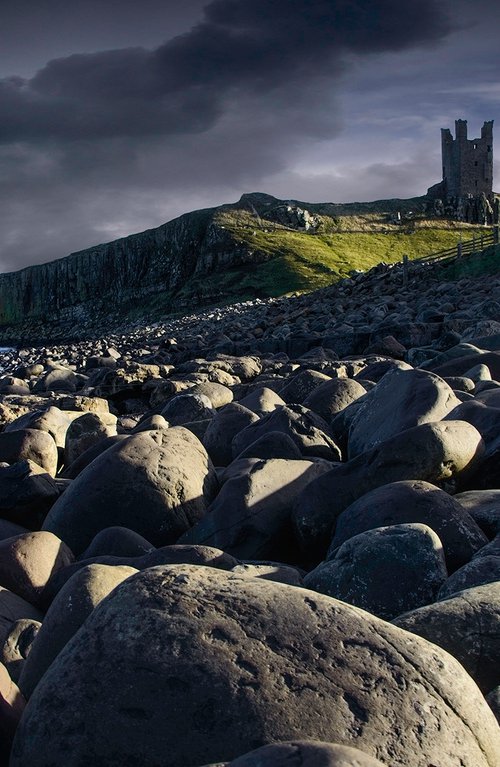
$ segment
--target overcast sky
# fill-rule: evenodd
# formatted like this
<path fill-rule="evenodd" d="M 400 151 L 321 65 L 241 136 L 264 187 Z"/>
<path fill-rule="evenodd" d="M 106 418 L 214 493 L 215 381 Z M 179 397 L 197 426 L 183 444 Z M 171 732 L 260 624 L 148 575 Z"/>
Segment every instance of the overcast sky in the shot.
<path fill-rule="evenodd" d="M 470 139 L 478 135 L 484 120 L 500 119 L 499 0 L 225 0 L 0 0 L 0 270 L 7 271 L 48 260 L 160 224 L 189 210 L 238 200 L 243 192 L 262 191 L 286 199 L 341 202 L 421 195 L 441 177 L 440 127 L 454 127 L 455 118 L 468 119 Z"/>

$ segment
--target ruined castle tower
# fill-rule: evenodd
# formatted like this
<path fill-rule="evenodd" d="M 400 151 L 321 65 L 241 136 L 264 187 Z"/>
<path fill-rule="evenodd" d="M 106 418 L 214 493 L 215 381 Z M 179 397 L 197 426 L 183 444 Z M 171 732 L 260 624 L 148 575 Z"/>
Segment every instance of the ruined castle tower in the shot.
<path fill-rule="evenodd" d="M 474 197 L 484 194 L 488 199 L 492 197 L 493 187 L 493 121 L 485 122 L 482 128 L 480 138 L 468 140 L 467 135 L 467 120 L 457 120 L 455 124 L 456 138 L 453 139 L 450 129 L 442 129 L 443 190 L 446 198 L 463 198 Z"/>
<path fill-rule="evenodd" d="M 442 181 L 428 189 L 428 211 L 439 216 L 453 217 L 459 220 L 486 225 L 499 223 L 499 197 L 493 193 L 493 121 L 488 121 L 483 124 L 480 138 L 467 139 L 467 121 L 459 119 L 455 123 L 455 139 L 449 129 L 442 129 Z"/>

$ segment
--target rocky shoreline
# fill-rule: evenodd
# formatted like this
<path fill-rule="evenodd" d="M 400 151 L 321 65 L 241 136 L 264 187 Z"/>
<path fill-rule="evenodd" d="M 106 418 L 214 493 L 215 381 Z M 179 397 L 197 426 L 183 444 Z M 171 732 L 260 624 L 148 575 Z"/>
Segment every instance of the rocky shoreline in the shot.
<path fill-rule="evenodd" d="M 500 276 L 453 279 L 441 267 L 415 266 L 404 284 L 402 269 L 383 265 L 326 289 L 302 296 L 254 301 L 148 325 L 110 327 L 97 339 L 17 348 L 1 353 L 0 406 L 0 720 L 3 764 L 13 767 L 65 767 L 129 765 L 176 767 L 496 767 L 500 753 L 500 583 Z"/>

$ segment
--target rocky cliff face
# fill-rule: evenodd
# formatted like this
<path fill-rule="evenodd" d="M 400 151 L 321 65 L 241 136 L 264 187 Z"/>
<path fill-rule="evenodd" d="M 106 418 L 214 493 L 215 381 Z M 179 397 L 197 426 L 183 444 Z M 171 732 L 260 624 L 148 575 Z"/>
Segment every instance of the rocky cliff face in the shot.
<path fill-rule="evenodd" d="M 271 221 L 281 227 L 312 233 L 320 226 L 322 218 L 344 213 L 346 206 L 329 204 L 304 207 L 304 203 L 284 202 L 263 194 L 243 195 L 238 203 L 186 214 L 157 228 L 78 252 L 50 263 L 29 267 L 16 272 L 0 274 L 0 342 L 15 342 L 18 336 L 34 338 L 41 323 L 65 328 L 66 335 L 71 335 L 73 327 L 82 327 L 103 317 L 132 311 L 146 304 L 160 308 L 164 314 L 193 307 L 200 303 L 220 300 L 221 296 L 203 295 L 202 299 L 184 288 L 190 280 L 203 278 L 225 268 L 266 260 L 270 255 L 253 250 L 224 226 L 223 214 L 246 211 L 260 227 Z M 388 201 L 399 208 L 404 201 Z"/>
<path fill-rule="evenodd" d="M 0 275 L 0 325 L 10 325 L 37 318 L 50 319 L 80 317 L 101 311 L 115 309 L 160 292 L 173 295 L 192 274 L 215 268 L 228 249 L 234 257 L 234 244 L 223 229 L 217 226 L 213 220 L 213 211 L 208 210 L 185 215 L 160 227 L 79 252 L 53 262 L 26 268 L 20 271 Z"/>

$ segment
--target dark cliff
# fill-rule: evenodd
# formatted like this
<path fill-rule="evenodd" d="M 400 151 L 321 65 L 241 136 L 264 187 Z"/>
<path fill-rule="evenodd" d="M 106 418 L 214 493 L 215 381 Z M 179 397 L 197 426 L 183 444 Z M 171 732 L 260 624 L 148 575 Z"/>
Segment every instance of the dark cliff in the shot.
<path fill-rule="evenodd" d="M 260 295 L 278 295 L 291 290 L 316 287 L 323 283 L 308 285 L 309 275 L 292 274 L 291 259 L 309 260 L 323 281 L 332 281 L 335 269 L 325 265 L 325 258 L 331 258 L 333 244 L 325 239 L 338 229 L 345 231 L 341 217 L 365 215 L 386 222 L 391 213 L 424 210 L 424 198 L 340 205 L 330 203 L 314 204 L 278 200 L 268 195 L 255 193 L 243 196 L 238 203 L 188 213 L 157 228 L 81 251 L 55 261 L 0 275 L 0 343 L 12 343 L 57 336 L 76 337 L 101 323 L 104 333 L 107 319 L 116 324 L 121 318 L 157 317 L 206 305 Z M 272 261 L 263 277 L 256 265 Z"/>

